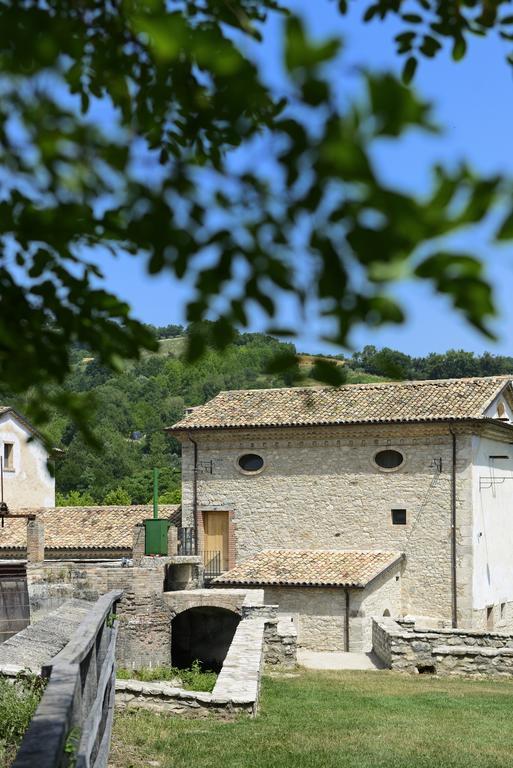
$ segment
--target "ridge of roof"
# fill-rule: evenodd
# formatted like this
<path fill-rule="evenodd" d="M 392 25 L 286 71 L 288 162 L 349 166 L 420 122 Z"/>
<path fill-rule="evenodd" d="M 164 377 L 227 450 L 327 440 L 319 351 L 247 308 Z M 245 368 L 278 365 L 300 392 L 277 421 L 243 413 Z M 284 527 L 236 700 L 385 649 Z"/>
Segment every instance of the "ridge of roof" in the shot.
<path fill-rule="evenodd" d="M 353 382 L 343 383 L 338 386 L 327 385 L 323 386 L 281 387 L 259 388 L 235 389 L 220 390 L 208 403 L 220 394 L 243 393 L 266 392 L 280 392 L 287 391 L 304 392 L 335 391 L 349 388 L 372 389 L 376 388 L 417 386 L 432 385 L 444 385 L 453 383 L 468 382 L 485 382 L 494 381 L 507 383 L 508 381 L 513 383 L 513 374 L 509 375 L 497 375 L 478 377 L 459 377 L 440 379 L 404 380 L 380 382 Z M 202 405 L 189 407 L 199 408 L 203 406 Z"/>
<path fill-rule="evenodd" d="M 347 384 L 336 387 L 292 387 L 261 389 L 223 390 L 206 403 L 193 409 L 167 430 L 172 431 L 252 427 L 335 425 L 369 423 L 389 423 L 484 420 L 487 408 L 504 391 L 513 395 L 512 377 L 508 376 L 478 377 L 355 384 Z"/>

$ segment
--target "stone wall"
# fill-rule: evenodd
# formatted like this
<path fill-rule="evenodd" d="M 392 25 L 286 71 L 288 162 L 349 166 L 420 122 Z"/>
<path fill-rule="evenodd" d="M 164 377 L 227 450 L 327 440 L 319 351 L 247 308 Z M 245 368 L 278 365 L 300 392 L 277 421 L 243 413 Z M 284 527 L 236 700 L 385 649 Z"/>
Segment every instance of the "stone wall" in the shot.
<path fill-rule="evenodd" d="M 345 651 L 346 597 L 344 588 L 297 587 L 265 586 L 263 602 L 267 605 L 276 604 L 279 616 L 286 626 L 287 620 L 296 626 L 298 647 L 316 651 Z M 399 616 L 401 612 L 401 564 L 399 563 L 374 580 L 366 589 L 350 589 L 349 634 L 350 650 L 356 652 L 366 652 L 372 649 L 372 615 L 382 615 L 387 610 L 391 616 Z"/>
<path fill-rule="evenodd" d="M 224 509 L 233 512 L 237 561 L 262 550 L 275 548 L 344 549 L 386 549 L 406 552 L 406 561 L 402 581 L 402 612 L 446 618 L 451 616 L 451 486 L 452 438 L 446 425 L 370 425 L 365 427 L 353 426 L 205 432 L 197 435 L 200 461 L 212 461 L 213 472 L 197 474 L 198 510 Z M 471 433 L 459 432 L 457 453 L 457 558 L 459 621 L 470 625 L 472 618 L 472 580 Z M 193 454 L 191 445 L 183 441 L 183 525 L 192 525 Z M 372 461 L 377 450 L 387 447 L 396 448 L 405 455 L 404 465 L 396 472 L 381 472 Z M 264 470 L 254 477 L 237 471 L 236 458 L 245 450 L 259 453 L 265 460 Z M 391 509 L 407 509 L 407 525 L 391 525 Z"/>
<path fill-rule="evenodd" d="M 422 628 L 408 629 L 389 619 L 373 620 L 373 650 L 387 667 L 398 671 L 414 673 L 429 673 L 445 675 L 462 675 L 484 677 L 513 675 L 513 634 L 460 629 L 436 629 Z"/>
<path fill-rule="evenodd" d="M 68 597 L 92 601 L 112 589 L 122 589 L 124 593 L 118 609 L 120 621 L 117 645 L 117 660 L 122 666 L 137 667 L 150 667 L 170 663 L 170 620 L 168 608 L 162 598 L 165 576 L 165 566 L 161 565 L 150 569 L 141 567 L 127 568 L 117 566 L 65 563 L 46 562 L 41 564 L 27 566 L 27 577 L 32 619 L 40 618 L 63 603 Z"/>
<path fill-rule="evenodd" d="M 284 618 L 268 618 L 265 623 L 264 644 L 264 656 L 265 664 L 271 666 L 279 666 L 287 668 L 291 668 L 295 666 L 297 662 L 297 631 L 293 622 Z"/>
<path fill-rule="evenodd" d="M 513 601 L 505 601 L 483 609 L 474 609 L 472 627 L 486 631 L 510 632 L 513 628 Z"/>
<path fill-rule="evenodd" d="M 345 604 L 345 594 L 342 588 L 288 587 L 277 587 L 265 587 L 265 604 L 277 604 L 280 618 L 292 620 L 297 629 L 297 643 L 299 647 L 315 650 L 336 651 L 344 650 Z"/>
<path fill-rule="evenodd" d="M 27 581 L 33 621 L 42 618 L 71 598 L 93 601 L 103 594 L 113 589 L 122 589 L 124 593 L 118 607 L 119 626 L 117 646 L 117 660 L 120 666 L 131 668 L 153 667 L 170 664 L 172 621 L 176 615 L 191 608 L 209 606 L 224 608 L 240 615 L 243 619 L 262 620 L 266 626 L 266 662 L 290 665 L 295 663 L 296 646 L 294 632 L 279 628 L 276 606 L 264 605 L 264 590 L 224 589 L 196 589 L 165 592 L 168 566 L 179 558 L 143 558 L 144 565 L 137 567 L 124 567 L 112 564 L 95 565 L 90 563 L 50 562 L 28 565 L 27 570 Z"/>
<path fill-rule="evenodd" d="M 399 563 L 388 569 L 369 584 L 364 590 L 350 590 L 350 652 L 369 652 L 372 648 L 372 617 L 387 615 L 398 618 L 401 614 L 402 601 L 401 590 L 401 570 L 405 564 Z"/>

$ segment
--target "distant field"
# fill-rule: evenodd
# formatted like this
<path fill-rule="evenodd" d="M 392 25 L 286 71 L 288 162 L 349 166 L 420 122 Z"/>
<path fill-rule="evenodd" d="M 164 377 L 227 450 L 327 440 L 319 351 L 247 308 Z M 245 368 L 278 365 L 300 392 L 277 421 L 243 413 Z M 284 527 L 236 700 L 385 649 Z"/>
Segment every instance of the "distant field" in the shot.
<path fill-rule="evenodd" d="M 150 352 L 143 352 L 143 356 L 151 355 L 153 354 L 166 355 L 170 354 L 174 356 L 180 356 L 184 349 L 186 340 L 186 336 L 180 336 L 178 337 L 168 338 L 159 340 L 159 348 L 156 353 Z"/>
<path fill-rule="evenodd" d="M 149 765 L 162 768 L 312 768 L 478 768 L 513 768 L 513 731 L 511 724 L 513 680 L 481 681 L 402 675 L 389 672 L 301 672 L 298 676 L 265 677 L 262 688 L 261 713 L 257 719 L 241 719 L 229 723 L 213 719 L 188 720 L 147 713 L 118 713 L 115 718 L 113 746 L 109 765 L 113 768 L 144 768 Z"/>
<path fill-rule="evenodd" d="M 186 338 L 184 336 L 172 338 L 159 340 L 159 354 L 171 354 L 177 356 L 181 354 L 184 349 Z"/>
<path fill-rule="evenodd" d="M 334 363 L 337 367 L 341 367 L 345 365 L 344 361 L 317 355 L 313 355 L 299 354 L 299 367 L 305 379 L 298 383 L 301 386 L 321 386 L 320 382 L 308 376 L 309 371 L 314 364 L 316 360 L 320 360 Z M 186 340 L 185 336 L 159 340 L 159 350 L 157 354 L 164 355 L 172 355 L 178 357 L 183 353 L 185 346 Z M 347 367 L 347 383 L 371 383 L 389 381 L 386 378 L 361 372 L 356 372 Z M 264 386 L 268 385 L 268 378 L 265 374 L 261 374 L 257 379 L 259 386 Z"/>

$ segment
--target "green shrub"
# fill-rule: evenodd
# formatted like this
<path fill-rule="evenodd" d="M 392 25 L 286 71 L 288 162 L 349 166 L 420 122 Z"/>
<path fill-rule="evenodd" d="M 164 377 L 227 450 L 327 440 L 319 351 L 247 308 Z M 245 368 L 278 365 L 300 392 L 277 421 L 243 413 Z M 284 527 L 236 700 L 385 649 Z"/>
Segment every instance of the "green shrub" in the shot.
<path fill-rule="evenodd" d="M 126 506 L 131 505 L 131 498 L 128 492 L 124 489 L 120 488 L 116 488 L 109 491 L 105 496 L 103 500 L 103 505 Z"/>
<path fill-rule="evenodd" d="M 14 683 L 0 677 L 0 765 L 5 766 L 11 762 L 42 696 L 45 683 L 39 676 L 23 673 L 18 675 Z"/>
<path fill-rule="evenodd" d="M 181 488 L 177 488 L 173 490 L 169 490 L 159 495 L 159 504 L 179 504 L 181 501 Z"/>
<path fill-rule="evenodd" d="M 69 506 L 94 506 L 95 502 L 91 494 L 86 491 L 82 492 L 77 490 L 71 490 L 68 494 L 56 493 L 56 505 L 64 507 Z"/>
<path fill-rule="evenodd" d="M 150 668 L 142 668 L 138 670 L 132 670 L 121 668 L 117 669 L 116 676 L 120 679 L 134 679 L 146 682 L 157 681 L 169 681 L 178 678 L 182 681 L 184 689 L 196 691 L 211 692 L 217 679 L 217 674 L 209 670 L 203 671 L 199 661 L 195 660 L 189 669 L 181 669 L 169 666 L 161 666 Z"/>

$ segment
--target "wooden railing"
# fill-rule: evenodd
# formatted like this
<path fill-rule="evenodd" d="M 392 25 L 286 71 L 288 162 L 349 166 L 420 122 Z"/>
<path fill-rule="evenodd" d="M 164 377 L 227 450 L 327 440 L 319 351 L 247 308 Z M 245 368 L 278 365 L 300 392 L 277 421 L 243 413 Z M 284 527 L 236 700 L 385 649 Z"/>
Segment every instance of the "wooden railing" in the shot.
<path fill-rule="evenodd" d="M 25 735 L 12 768 L 98 768 L 107 767 L 114 708 L 115 682 L 115 649 L 117 632 L 116 607 L 123 593 L 118 589 L 104 595 L 98 600 L 65 647 L 43 670 L 43 675 L 50 678 L 40 703 Z"/>

